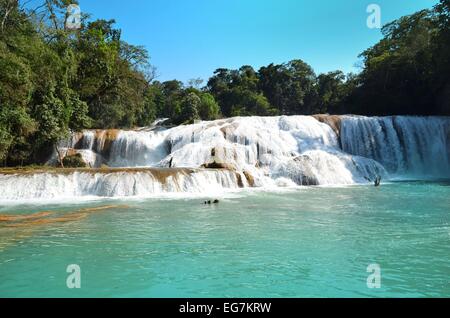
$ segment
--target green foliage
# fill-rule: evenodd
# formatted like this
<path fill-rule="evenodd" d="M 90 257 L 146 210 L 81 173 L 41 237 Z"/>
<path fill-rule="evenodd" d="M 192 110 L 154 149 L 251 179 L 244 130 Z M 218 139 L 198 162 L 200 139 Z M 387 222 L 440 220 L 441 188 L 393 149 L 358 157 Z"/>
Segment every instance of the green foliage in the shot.
<path fill-rule="evenodd" d="M 27 150 L 29 150 L 30 146 L 27 142 L 27 138 L 34 132 L 36 131 L 36 123 L 26 111 L 25 107 L 15 107 L 3 104 L 2 103 L 0 111 L 0 160 L 5 160 L 9 159 L 15 162 L 23 162 L 28 156 Z"/>
<path fill-rule="evenodd" d="M 262 67 L 259 71 L 259 75 L 260 81 L 259 85 L 263 93 L 274 107 L 282 114 L 310 114 L 315 112 L 315 107 L 317 102 L 316 97 L 316 76 L 312 68 L 307 64 L 301 60 L 294 60 L 285 64 L 279 65 L 275 65 L 271 64 L 266 67 Z"/>
<path fill-rule="evenodd" d="M 409 16 L 403 17 L 384 26 L 382 30 L 384 38 L 379 42 L 361 54 L 364 64 L 364 68 L 358 78 L 359 84 L 351 93 L 347 101 L 348 109 L 352 112 L 370 115 L 419 114 L 425 115 L 438 114 L 450 114 L 450 107 L 442 107 L 442 103 L 439 97 L 450 90 L 449 73 L 449 45 L 450 37 L 448 31 L 448 14 L 449 0 L 441 0 L 440 4 L 433 10 L 423 10 Z M 448 96 L 445 100 L 448 106 Z"/>
<path fill-rule="evenodd" d="M 208 93 L 201 93 L 200 96 L 200 104 L 198 110 L 200 118 L 204 120 L 214 120 L 220 117 L 220 108 L 218 104 L 212 95 Z"/>
<path fill-rule="evenodd" d="M 9 158 L 11 161 L 22 162 L 27 156 L 29 147 L 25 139 L 32 134 L 36 129 L 36 122 L 30 117 L 29 107 L 35 87 L 33 80 L 33 72 L 27 60 L 21 53 L 27 50 L 29 44 L 33 43 L 34 37 L 28 43 L 21 37 L 16 36 L 14 32 L 15 28 L 18 27 L 16 21 L 11 20 L 13 17 L 18 18 L 19 14 L 15 5 L 11 6 L 12 1 L 0 2 L 0 13 L 9 12 L 8 19 L 3 20 L 0 35 L 0 159 L 6 163 Z M 28 24 L 21 26 L 27 31 Z"/>
<path fill-rule="evenodd" d="M 317 112 L 320 113 L 325 113 L 330 110 L 336 110 L 344 97 L 346 96 L 345 85 L 344 85 L 346 77 L 342 71 L 335 71 L 324 74 L 320 74 L 317 79 L 317 93 L 319 98 Z"/>
<path fill-rule="evenodd" d="M 412 15 L 403 17 L 384 26 L 382 30 L 384 36 L 382 40 L 361 54 L 363 65 L 362 71 L 359 75 L 350 74 L 346 76 L 340 71 L 316 75 L 311 67 L 301 60 L 295 60 L 279 65 L 272 64 L 260 68 L 257 73 L 250 66 L 244 66 L 238 70 L 217 69 L 208 82 L 207 89 L 218 100 L 223 116 L 283 114 L 290 115 L 296 114 L 333 113 L 352 113 L 368 115 L 384 115 L 405 114 L 428 115 L 434 114 L 450 115 L 450 83 L 448 74 L 450 74 L 450 0 L 442 0 L 433 10 L 422 10 Z M 263 96 L 268 100 L 269 106 L 258 96 Z"/>
<path fill-rule="evenodd" d="M 140 126 L 148 126 L 154 122 L 157 117 L 158 111 L 158 105 L 161 105 L 163 102 L 163 96 L 161 88 L 159 83 L 154 83 L 149 86 L 145 93 L 144 99 L 143 106 L 142 110 L 138 113 L 137 124 Z"/>
<path fill-rule="evenodd" d="M 161 88 L 163 96 L 164 96 L 158 108 L 160 117 L 167 118 L 171 119 L 172 122 L 177 123 L 180 116 L 181 110 L 181 103 L 184 96 L 183 84 L 179 81 L 175 80 L 163 82 Z"/>
<path fill-rule="evenodd" d="M 32 72 L 29 66 L 24 59 L 9 51 L 6 46 L 6 43 L 0 41 L 0 103 L 3 105 L 8 104 L 23 107 L 29 103 L 34 86 L 32 82 Z"/>
<path fill-rule="evenodd" d="M 151 67 L 148 61 L 148 53 L 144 48 L 132 45 L 120 40 L 120 30 L 115 28 L 113 20 L 84 21 L 81 29 L 77 31 L 64 30 L 65 9 L 69 1 L 61 0 L 46 1 L 40 9 L 27 11 L 20 9 L 16 0 L 0 0 L 0 158 L 10 165 L 34 162 L 39 154 L 72 131 L 76 131 L 91 127 L 105 128 L 112 127 L 132 127 L 141 122 L 147 125 L 156 115 L 156 105 L 152 103 L 149 80 L 151 76 Z"/>
<path fill-rule="evenodd" d="M 12 107 L 3 104 L 0 110 L 0 160 L 5 160 L 10 152 L 12 153 L 11 149 L 15 146 L 19 147 L 24 144 L 25 138 L 35 131 L 36 127 L 35 123 L 25 111 L 23 107 Z M 21 156 L 12 158 L 19 161 L 24 159 L 22 154 Z"/>
<path fill-rule="evenodd" d="M 183 98 L 181 105 L 181 111 L 179 121 L 183 123 L 192 123 L 199 118 L 198 110 L 200 106 L 201 102 L 200 96 L 199 98 L 198 95 L 193 92 L 187 94 L 187 96 Z"/>
<path fill-rule="evenodd" d="M 43 96 L 41 104 L 35 106 L 34 109 L 33 115 L 39 125 L 36 135 L 38 145 L 43 145 L 49 143 L 55 144 L 60 139 L 68 136 L 69 130 L 68 124 L 69 116 L 64 102 L 54 95 L 51 90 L 48 95 Z"/>
<path fill-rule="evenodd" d="M 92 123 L 92 119 L 88 115 L 88 106 L 86 102 L 81 100 L 79 96 L 72 91 L 68 98 L 67 102 L 71 112 L 69 120 L 69 128 L 74 131 L 81 131 L 82 129 L 89 128 Z"/>
<path fill-rule="evenodd" d="M 40 155 L 69 133 L 87 128 L 112 128 L 148 126 L 158 118 L 168 118 L 171 124 L 192 123 L 196 119 L 213 120 L 221 117 L 258 115 L 262 116 L 325 113 L 351 113 L 371 115 L 411 114 L 424 115 L 433 114 L 450 115 L 450 0 L 442 0 L 431 10 L 423 10 L 409 16 L 403 17 L 384 26 L 382 39 L 361 54 L 362 69 L 360 74 L 344 74 L 340 71 L 316 75 L 311 66 L 299 59 L 282 64 L 272 64 L 262 67 L 257 71 L 247 64 L 236 70 L 221 68 L 216 70 L 205 87 L 201 88 L 202 79 L 189 80 L 187 87 L 177 80 L 162 82 L 154 81 L 155 70 L 149 63 L 149 55 L 144 47 L 129 44 L 121 39 L 121 31 L 116 28 L 114 20 L 91 20 L 84 15 L 81 29 L 74 31 L 64 29 L 66 5 L 74 1 L 64 0 L 43 1 L 38 11 L 21 9 L 17 0 L 0 0 L 0 160 L 9 165 L 32 163 L 43 159 Z"/>
<path fill-rule="evenodd" d="M 212 95 L 218 102 L 220 106 L 221 112 L 224 116 L 236 116 L 259 115 L 264 116 L 276 113 L 265 96 L 264 97 L 259 87 L 259 80 L 257 72 L 250 66 L 244 66 L 237 70 L 219 69 L 215 71 L 214 76 L 209 79 L 207 88 Z"/>
<path fill-rule="evenodd" d="M 65 156 L 62 161 L 65 168 L 83 168 L 87 167 L 87 166 L 81 155 L 81 154 L 78 153 L 73 155 L 67 156 Z"/>
<path fill-rule="evenodd" d="M 13 141 L 13 138 L 9 131 L 4 127 L 2 126 L 4 125 L 3 121 L 1 122 L 0 123 L 0 160 L 3 160 L 6 156 L 11 145 Z"/>

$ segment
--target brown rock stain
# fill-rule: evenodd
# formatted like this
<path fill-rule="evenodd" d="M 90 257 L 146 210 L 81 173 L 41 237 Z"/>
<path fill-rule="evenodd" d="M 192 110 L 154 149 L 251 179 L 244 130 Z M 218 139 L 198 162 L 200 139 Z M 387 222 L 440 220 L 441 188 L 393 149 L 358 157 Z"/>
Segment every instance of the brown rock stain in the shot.
<path fill-rule="evenodd" d="M 94 143 L 95 145 L 95 149 L 97 149 L 99 153 L 101 153 L 103 156 L 108 157 L 110 153 L 111 147 L 113 143 L 117 138 L 120 132 L 120 130 L 116 129 L 110 129 L 108 130 L 96 130 L 95 133 L 95 139 Z"/>
<path fill-rule="evenodd" d="M 238 126 L 238 124 L 231 122 L 227 122 L 229 123 L 220 128 L 220 130 L 222 133 L 224 137 L 224 139 L 226 139 L 230 136 L 233 135 Z"/>
<path fill-rule="evenodd" d="M 339 138 L 340 137 L 341 125 L 341 117 L 338 115 L 318 114 L 319 115 L 315 115 L 311 116 L 313 117 L 320 122 L 324 123 L 330 126 L 336 134 Z"/>
<path fill-rule="evenodd" d="M 77 172 L 82 173 L 86 173 L 95 174 L 99 173 L 103 174 L 122 173 L 142 173 L 171 174 L 182 172 L 189 173 L 195 170 L 194 169 L 186 168 L 112 168 L 104 165 L 100 168 L 62 168 L 56 167 L 44 166 L 37 168 L 0 168 L 0 174 L 7 175 L 31 175 L 43 173 L 59 174 L 66 175 Z"/>
<path fill-rule="evenodd" d="M 73 148 L 69 148 L 69 150 L 68 148 L 64 156 L 64 157 L 71 156 L 73 156 L 77 154 L 77 150 Z"/>
<path fill-rule="evenodd" d="M 250 173 L 250 172 L 244 170 L 243 173 L 250 187 L 254 187 L 255 183 L 254 178 Z"/>
<path fill-rule="evenodd" d="M 244 186 L 241 174 L 238 172 L 235 173 L 237 179 L 237 183 L 239 187 L 240 188 L 244 188 Z"/>
<path fill-rule="evenodd" d="M 175 180 L 181 175 L 188 175 L 194 172 L 194 170 L 185 168 L 174 168 L 172 169 L 152 169 L 150 173 L 159 183 L 163 184 L 163 185 L 167 183 L 167 179 L 172 176 Z"/>

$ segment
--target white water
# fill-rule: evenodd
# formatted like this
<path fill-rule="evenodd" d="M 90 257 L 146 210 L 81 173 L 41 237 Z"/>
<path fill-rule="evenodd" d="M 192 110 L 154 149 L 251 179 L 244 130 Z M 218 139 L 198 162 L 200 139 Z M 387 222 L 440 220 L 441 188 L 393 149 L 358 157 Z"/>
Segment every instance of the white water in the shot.
<path fill-rule="evenodd" d="M 196 194 L 203 193 L 217 193 L 226 189 L 238 189 L 236 173 L 216 170 L 187 172 L 182 170 L 171 173 L 165 180 L 161 180 L 152 170 L 143 171 L 120 171 L 109 173 L 74 172 L 65 174 L 45 173 L 39 173 L 28 175 L 0 175 L 1 185 L 1 202 L 34 199 L 70 199 L 74 197 L 89 197 L 93 196 L 104 197 L 121 197 L 138 196 L 142 197 L 167 193 L 179 193 L 179 192 Z"/>
<path fill-rule="evenodd" d="M 450 177 L 450 121 L 448 117 L 418 117 L 406 116 L 384 117 L 374 117 L 346 116 L 342 118 L 341 139 L 343 150 L 351 154 L 372 158 L 381 163 L 391 175 L 403 177 L 409 176 L 418 178 L 429 177 Z"/>
<path fill-rule="evenodd" d="M 330 126 L 309 116 L 282 116 L 278 117 L 240 117 L 166 129 L 154 127 L 132 131 L 86 131 L 61 144 L 67 148 L 75 148 L 92 167 L 98 167 L 103 164 L 113 167 L 160 167 L 173 168 L 178 167 L 199 168 L 203 165 L 214 162 L 226 164 L 240 175 L 240 183 L 235 172 L 199 169 L 195 174 L 167 180 L 162 184 L 148 172 L 89 173 L 20 175 L 12 176 L 0 175 L 0 199 L 59 198 L 83 196 L 144 196 L 156 193 L 169 192 L 203 193 L 211 189 L 216 190 L 252 186 L 267 188 L 300 185 L 342 185 L 372 182 L 379 175 L 385 180 L 393 176 L 427 175 L 450 176 L 449 169 L 450 147 L 449 142 L 450 118 L 394 117 L 371 118 L 348 116 L 342 116 L 340 139 Z"/>

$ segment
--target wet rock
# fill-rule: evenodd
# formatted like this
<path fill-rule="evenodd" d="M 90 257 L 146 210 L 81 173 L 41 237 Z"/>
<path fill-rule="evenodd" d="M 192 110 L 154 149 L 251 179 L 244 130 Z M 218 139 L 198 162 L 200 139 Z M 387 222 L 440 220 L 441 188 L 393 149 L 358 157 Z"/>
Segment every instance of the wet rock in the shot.
<path fill-rule="evenodd" d="M 313 115 L 314 118 L 320 122 L 324 123 L 330 126 L 336 134 L 338 138 L 340 137 L 341 125 L 341 117 L 337 115 L 319 114 L 317 115 Z"/>
<path fill-rule="evenodd" d="M 244 186 L 241 174 L 237 172 L 236 173 L 237 183 L 239 187 L 240 188 L 244 188 Z"/>
<path fill-rule="evenodd" d="M 215 161 L 212 161 L 214 162 L 204 164 L 200 167 L 207 169 L 221 169 L 232 170 L 232 171 L 236 170 L 235 166 L 231 164 L 225 163 L 219 163 Z"/>
<path fill-rule="evenodd" d="M 295 158 L 286 163 L 286 165 L 281 168 L 275 176 L 276 177 L 284 177 L 290 179 L 298 185 L 309 186 L 320 185 L 319 181 L 315 175 L 313 171 L 313 163 L 311 158 L 307 155 L 303 155 Z"/>
<path fill-rule="evenodd" d="M 243 173 L 250 187 L 254 187 L 255 183 L 254 178 L 250 173 L 250 172 L 244 170 Z"/>

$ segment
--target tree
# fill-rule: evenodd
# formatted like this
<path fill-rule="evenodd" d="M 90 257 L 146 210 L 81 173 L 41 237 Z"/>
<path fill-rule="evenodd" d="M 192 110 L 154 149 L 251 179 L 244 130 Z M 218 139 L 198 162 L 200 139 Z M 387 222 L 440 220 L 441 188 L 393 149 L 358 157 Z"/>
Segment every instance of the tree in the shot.
<path fill-rule="evenodd" d="M 446 115 L 450 115 L 450 80 L 448 74 L 450 74 L 450 0 L 441 0 L 439 4 L 435 8 L 437 16 L 436 22 L 438 31 L 436 35 L 436 39 L 433 41 L 434 45 L 433 53 L 433 67 L 434 71 L 433 82 L 434 83 L 433 87 L 436 98 L 436 112 Z"/>
<path fill-rule="evenodd" d="M 218 104 L 210 93 L 201 93 L 200 96 L 200 103 L 198 111 L 199 113 L 200 118 L 204 120 L 213 120 L 218 118 L 220 114 L 220 108 Z"/>
<path fill-rule="evenodd" d="M 179 122 L 178 118 L 180 117 L 181 109 L 181 105 L 182 99 L 184 95 L 183 86 L 182 82 L 175 80 L 170 81 L 162 82 L 162 90 L 164 97 L 163 101 L 159 108 L 159 113 L 160 117 L 167 118 L 171 119 L 174 122 Z"/>
<path fill-rule="evenodd" d="M 160 107 L 164 102 L 164 98 L 161 85 L 158 81 L 150 85 L 147 89 L 145 93 L 145 97 L 142 111 L 138 115 L 138 120 L 137 122 L 139 126 L 147 126 L 153 123 L 156 119 L 161 113 Z"/>
<path fill-rule="evenodd" d="M 345 93 L 343 86 L 344 86 L 345 76 L 342 71 L 336 71 L 332 72 L 329 72 L 325 74 L 320 74 L 317 78 L 317 84 L 318 104 L 317 113 L 325 113 L 331 110 L 335 110 L 339 105 L 343 98 Z"/>
<path fill-rule="evenodd" d="M 279 65 L 270 64 L 268 67 L 262 67 L 259 71 L 259 85 L 264 95 L 268 100 L 280 113 L 288 115 L 295 114 L 309 114 L 313 113 L 316 107 L 317 99 L 315 87 L 316 80 L 316 76 L 312 68 L 307 64 L 301 60 L 293 60 L 285 64 Z"/>
<path fill-rule="evenodd" d="M 23 107 L 14 107 L 5 105 L 1 105 L 0 112 L 0 160 L 5 160 L 10 159 L 12 164 L 17 163 L 22 164 L 25 159 L 29 156 L 30 148 L 27 142 L 26 138 L 36 131 L 37 127 L 36 123 L 29 115 Z"/>
<path fill-rule="evenodd" d="M 429 115 L 437 112 L 436 107 L 436 85 L 435 81 L 438 77 L 436 73 L 440 72 L 433 66 L 433 61 L 436 54 L 435 47 L 436 35 L 439 31 L 435 10 L 423 10 L 411 15 L 403 17 L 384 26 L 382 30 L 384 37 L 377 44 L 360 54 L 364 64 L 363 70 L 359 77 L 360 85 L 352 92 L 350 109 L 356 113 L 371 115 L 417 114 Z M 440 57 L 438 61 L 445 61 Z"/>
<path fill-rule="evenodd" d="M 199 78 L 196 78 L 188 80 L 188 87 L 191 87 L 196 89 L 200 89 L 200 87 L 204 81 L 202 80 L 204 79 Z"/>
<path fill-rule="evenodd" d="M 19 9 L 17 1 L 6 1 L 4 0 L 0 2 L 0 16 L 1 20 L 0 41 L 0 159 L 9 164 L 21 164 L 30 154 L 30 146 L 27 142 L 27 138 L 36 131 L 37 125 L 33 118 L 30 115 L 29 105 L 32 101 L 32 93 L 36 89 L 35 78 L 32 67 L 28 61 L 26 54 L 36 45 L 39 45 L 39 39 L 35 37 L 30 23 L 25 19 L 25 16 Z"/>
<path fill-rule="evenodd" d="M 15 24 L 15 20 L 19 18 L 20 16 L 20 11 L 18 10 L 19 4 L 20 3 L 16 0 L 0 0 L 0 34 L 4 34 L 7 30 L 8 29 Z"/>
<path fill-rule="evenodd" d="M 441 0 L 432 10 L 423 10 L 388 23 L 382 28 L 383 38 L 360 55 L 362 68 L 361 74 L 343 74 L 340 70 L 316 76 L 310 65 L 298 59 L 282 64 L 271 64 L 256 71 L 248 64 L 236 69 L 217 69 L 202 89 L 202 79 L 191 79 L 186 87 L 179 81 L 155 82 L 156 70 L 149 62 L 149 54 L 144 47 L 127 43 L 121 37 L 121 30 L 116 27 L 114 20 L 91 20 L 88 15 L 83 14 L 81 30 L 69 30 L 64 27 L 68 16 L 65 7 L 73 0 L 40 0 L 34 8 L 29 8 L 30 4 L 16 0 L 0 0 L 0 159 L 6 165 L 19 165 L 44 161 L 49 150 L 71 131 L 77 131 L 94 126 L 98 128 L 127 128 L 150 125 L 157 117 L 169 118 L 171 124 L 190 123 L 197 119 L 212 120 L 220 117 L 282 114 L 287 115 L 330 112 L 381 115 L 413 114 L 418 115 L 450 115 L 450 0 Z"/>
<path fill-rule="evenodd" d="M 235 77 L 234 71 L 222 68 L 216 70 L 213 75 L 208 81 L 207 85 L 207 89 L 212 95 L 218 103 L 220 107 L 222 114 L 227 117 L 231 115 L 234 101 L 232 99 L 231 88 L 233 81 L 233 77 Z"/>
<path fill-rule="evenodd" d="M 245 65 L 238 70 L 218 69 L 216 70 L 213 77 L 209 79 L 207 87 L 208 90 L 218 102 L 220 106 L 221 112 L 224 116 L 235 116 L 258 115 L 264 116 L 276 113 L 267 100 L 262 94 L 259 85 L 259 79 L 258 74 L 251 66 Z"/>
<path fill-rule="evenodd" d="M 182 103 L 180 116 L 178 120 L 181 123 L 193 123 L 195 119 L 199 119 L 198 109 L 199 109 L 201 102 L 201 100 L 196 93 L 191 92 L 183 99 Z"/>
<path fill-rule="evenodd" d="M 35 162 L 41 153 L 46 153 L 45 149 L 54 145 L 71 130 L 75 131 L 90 127 L 92 122 L 87 113 L 93 115 L 97 127 L 120 126 L 132 126 L 136 124 L 138 115 L 142 114 L 144 110 L 145 94 L 149 85 L 145 71 L 148 65 L 148 55 L 142 47 L 134 46 L 120 41 L 120 31 L 113 27 L 114 21 L 98 20 L 85 24 L 79 32 L 64 30 L 64 22 L 67 17 L 65 9 L 69 1 L 61 0 L 45 0 L 34 9 L 27 11 L 19 6 L 17 1 L 1 0 L 0 5 L 0 106 L 0 158 L 7 159 L 8 164 L 20 164 L 24 162 Z"/>
<path fill-rule="evenodd" d="M 69 132 L 69 128 L 68 123 L 71 115 L 69 114 L 65 104 L 59 98 L 55 96 L 53 90 L 50 90 L 46 95 L 42 97 L 42 103 L 35 106 L 34 109 L 34 115 L 39 124 L 39 128 L 36 133 L 36 138 L 37 146 L 44 146 L 47 144 L 53 145 L 58 155 L 59 160 L 62 166 L 62 161 L 63 157 L 57 146 L 58 141 L 68 136 Z"/>
<path fill-rule="evenodd" d="M 277 65 L 271 64 L 265 67 L 261 67 L 259 71 L 259 84 L 260 88 L 264 95 L 268 100 L 280 113 L 285 114 L 289 112 L 289 96 L 287 92 L 290 77 L 286 68 L 285 65 Z"/>

